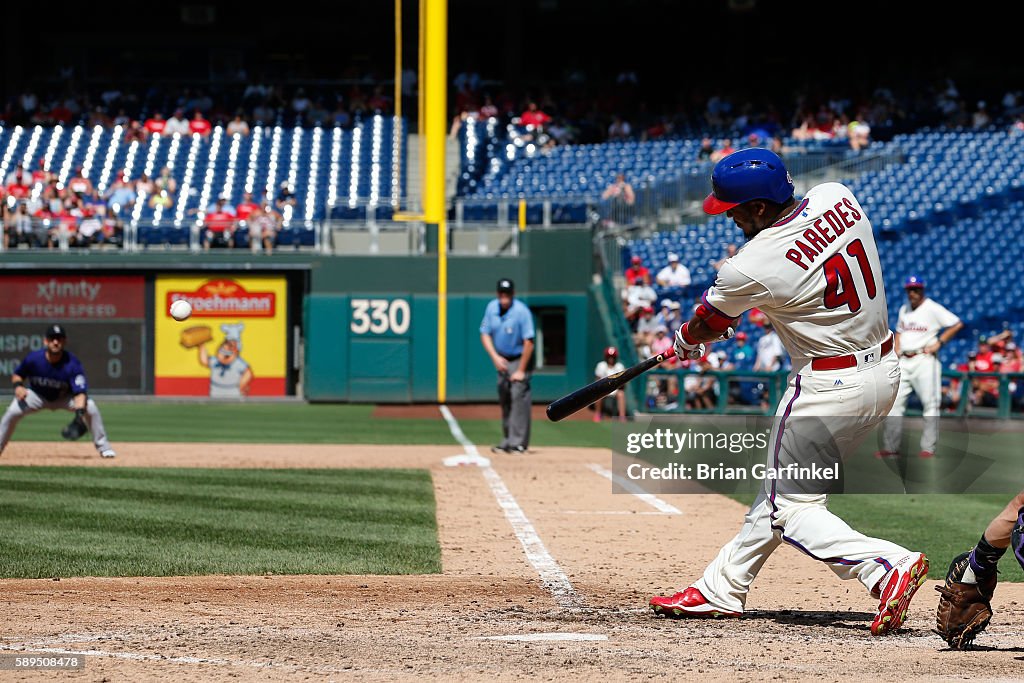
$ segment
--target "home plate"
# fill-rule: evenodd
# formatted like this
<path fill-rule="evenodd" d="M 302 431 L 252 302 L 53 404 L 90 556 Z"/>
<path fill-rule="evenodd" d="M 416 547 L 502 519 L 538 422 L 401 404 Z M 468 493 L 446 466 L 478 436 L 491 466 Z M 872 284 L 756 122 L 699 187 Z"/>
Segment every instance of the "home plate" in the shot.
<path fill-rule="evenodd" d="M 477 637 L 478 640 L 517 641 L 537 642 L 560 641 L 607 641 L 607 636 L 603 634 L 581 633 L 571 633 L 557 632 L 555 633 L 538 633 L 515 635 Z"/>
<path fill-rule="evenodd" d="M 450 467 L 475 465 L 481 467 L 487 467 L 491 464 L 489 459 L 485 457 L 477 455 L 462 454 L 448 457 L 443 460 L 443 465 Z"/>

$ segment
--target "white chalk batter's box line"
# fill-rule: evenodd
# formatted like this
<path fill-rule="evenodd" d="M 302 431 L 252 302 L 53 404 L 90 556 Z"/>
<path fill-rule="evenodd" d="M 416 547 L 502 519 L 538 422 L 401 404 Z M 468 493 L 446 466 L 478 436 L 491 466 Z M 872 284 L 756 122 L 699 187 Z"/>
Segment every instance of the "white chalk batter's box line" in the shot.
<path fill-rule="evenodd" d="M 607 479 L 627 492 L 664 514 L 675 515 L 683 514 L 679 509 L 654 495 L 646 492 L 634 482 L 630 481 L 595 463 L 585 465 L 590 470 Z"/>

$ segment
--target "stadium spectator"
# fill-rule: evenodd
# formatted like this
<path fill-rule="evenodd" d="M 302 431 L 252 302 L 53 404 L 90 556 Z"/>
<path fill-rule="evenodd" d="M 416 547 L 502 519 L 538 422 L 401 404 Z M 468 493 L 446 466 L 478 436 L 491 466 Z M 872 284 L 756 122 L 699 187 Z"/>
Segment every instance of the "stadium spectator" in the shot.
<path fill-rule="evenodd" d="M 607 133 L 607 140 L 612 141 L 625 140 L 629 139 L 632 134 L 632 126 L 620 116 L 617 115 L 613 118 L 613 122 L 609 125 Z"/>
<path fill-rule="evenodd" d="M 624 308 L 626 317 L 634 328 L 640 311 L 644 308 L 649 306 L 653 307 L 654 302 L 657 300 L 657 295 L 654 290 L 650 285 L 648 279 L 646 277 L 635 280 L 633 284 L 626 289 L 625 296 L 625 304 Z"/>
<path fill-rule="evenodd" d="M 203 115 L 201 111 L 197 109 L 194 113 L 193 117 L 189 122 L 189 129 L 190 133 L 199 135 L 204 138 L 210 135 L 212 128 L 211 123 Z"/>
<path fill-rule="evenodd" d="M 756 358 L 753 370 L 763 372 L 777 372 L 785 368 L 786 352 L 770 321 L 764 320 L 764 333 L 757 342 Z"/>
<path fill-rule="evenodd" d="M 620 172 L 616 174 L 615 180 L 602 192 L 602 199 L 609 200 L 614 204 L 632 206 L 635 202 L 635 193 L 633 187 L 626 179 L 624 174 Z"/>
<path fill-rule="evenodd" d="M 297 114 L 302 115 L 310 108 L 312 103 L 306 94 L 305 89 L 300 86 L 296 91 L 291 103 L 291 110 Z"/>
<path fill-rule="evenodd" d="M 80 197 L 91 194 L 93 190 L 93 184 L 85 174 L 82 166 L 78 166 L 75 170 L 75 174 L 67 181 L 66 186 L 71 193 Z"/>
<path fill-rule="evenodd" d="M 268 99 L 255 106 L 252 112 L 254 122 L 258 125 L 273 125 L 277 116 L 277 111 Z"/>
<path fill-rule="evenodd" d="M 655 315 L 653 306 L 645 306 L 640 311 L 636 323 L 636 329 L 634 335 L 634 344 L 640 357 L 646 357 L 651 355 L 650 350 L 651 344 L 654 340 L 656 331 L 659 326 L 663 325 Z"/>
<path fill-rule="evenodd" d="M 99 244 L 103 242 L 102 219 L 91 212 L 86 212 L 82 217 L 77 227 L 77 234 L 74 246 L 87 247 L 95 244 Z"/>
<path fill-rule="evenodd" d="M 175 110 L 174 114 L 170 118 L 166 120 L 164 130 L 162 135 L 172 136 L 176 133 L 182 136 L 190 135 L 190 127 L 188 119 L 185 117 L 184 110 L 180 108 Z"/>
<path fill-rule="evenodd" d="M 871 128 L 868 122 L 864 118 L 860 118 L 850 122 L 848 126 L 848 137 L 851 150 L 856 151 L 860 151 L 870 146 L 871 142 L 870 133 L 871 135 Z"/>
<path fill-rule="evenodd" d="M 213 246 L 218 246 L 230 248 L 234 247 L 234 233 L 236 225 L 235 216 L 227 210 L 225 199 L 219 199 L 214 207 L 214 211 L 207 213 L 204 218 L 204 228 L 202 244 L 204 250 L 208 251 Z"/>
<path fill-rule="evenodd" d="M 161 170 L 159 175 L 154 181 L 154 191 L 157 193 L 165 193 L 173 198 L 177 190 L 177 182 L 173 175 L 169 166 L 164 166 Z"/>
<path fill-rule="evenodd" d="M 737 244 L 731 243 L 727 245 L 725 254 L 720 258 L 711 262 L 711 264 L 715 271 L 719 271 L 727 260 L 736 254 L 738 250 Z"/>
<path fill-rule="evenodd" d="M 32 222 L 26 203 L 20 203 L 14 211 L 9 210 L 4 202 L 4 224 L 3 249 L 17 248 L 21 243 L 30 246 L 36 246 Z"/>
<path fill-rule="evenodd" d="M 498 116 L 499 111 L 492 98 L 489 94 L 484 96 L 484 101 L 479 110 L 480 117 L 486 120 L 486 119 L 496 117 Z"/>
<path fill-rule="evenodd" d="M 161 113 L 157 111 L 150 118 L 146 120 L 143 128 L 146 135 L 159 134 L 163 135 L 166 127 L 166 122 Z"/>
<path fill-rule="evenodd" d="M 662 300 L 661 304 L 661 308 L 656 317 L 658 322 L 665 325 L 670 330 L 677 329 L 684 321 L 681 314 L 681 307 L 680 302 L 667 298 Z"/>
<path fill-rule="evenodd" d="M 974 388 L 972 401 L 974 405 L 987 408 L 998 408 L 1000 379 L 997 375 L 1002 372 L 1003 356 L 995 352 L 990 357 L 991 369 L 986 371 L 975 370 L 982 372 L 994 373 L 977 379 Z"/>
<path fill-rule="evenodd" d="M 331 116 L 331 119 L 335 127 L 344 128 L 349 128 L 352 124 L 352 119 L 351 115 L 346 108 L 344 104 L 343 98 L 339 97 L 338 96 L 335 109 Z"/>
<path fill-rule="evenodd" d="M 7 176 L 4 182 L 5 187 L 10 194 L 10 187 L 17 186 L 21 186 L 27 189 L 31 186 L 31 175 L 26 172 L 22 164 L 18 163 L 12 171 Z"/>
<path fill-rule="evenodd" d="M 715 151 L 713 140 L 708 137 L 703 137 L 697 155 L 697 162 L 710 161 Z"/>
<path fill-rule="evenodd" d="M 640 255 L 633 255 L 631 258 L 631 266 L 625 270 L 625 278 L 627 285 L 633 285 L 638 278 L 645 278 L 649 281 L 651 276 L 648 268 L 643 265 Z"/>
<path fill-rule="evenodd" d="M 105 194 L 108 206 L 116 213 L 133 208 L 137 196 L 134 184 L 126 181 L 124 178 L 123 172 L 119 172 Z"/>
<path fill-rule="evenodd" d="M 723 158 L 736 151 L 731 138 L 727 138 L 723 140 L 723 145 L 712 153 L 710 160 L 716 163 Z"/>
<path fill-rule="evenodd" d="M 979 338 L 977 352 L 974 365 L 974 371 L 979 372 L 989 372 L 993 371 L 993 364 L 992 360 L 993 352 L 987 337 L 983 336 Z"/>
<path fill-rule="evenodd" d="M 252 253 L 259 253 L 261 245 L 266 254 L 270 255 L 276 242 L 276 238 L 281 222 L 281 217 L 268 203 L 261 207 L 257 206 L 247 217 L 246 222 L 249 232 L 249 240 Z"/>
<path fill-rule="evenodd" d="M 988 127 L 993 122 L 987 108 L 987 103 L 983 100 L 977 102 L 976 109 L 972 114 L 971 123 L 972 127 L 976 129 L 982 129 Z"/>
<path fill-rule="evenodd" d="M 260 209 L 260 204 L 256 203 L 251 192 L 244 192 L 243 199 L 235 208 L 235 214 L 239 221 L 244 221 L 248 220 L 249 216 Z"/>
<path fill-rule="evenodd" d="M 627 412 L 626 405 L 626 396 L 624 390 L 617 390 L 599 400 L 590 407 L 594 410 L 593 422 L 600 422 L 603 414 L 608 408 L 606 404 L 613 403 L 616 410 L 619 421 L 626 421 Z M 625 367 L 619 359 L 617 349 L 613 346 L 605 348 L 604 359 L 595 365 L 594 375 L 596 381 L 624 371 Z"/>
<path fill-rule="evenodd" d="M 293 209 L 297 204 L 297 198 L 294 191 L 291 187 L 288 181 L 282 181 L 275 199 L 275 207 L 282 212 Z"/>
<path fill-rule="evenodd" d="M 668 264 L 658 272 L 656 279 L 658 285 L 663 288 L 674 287 L 686 287 L 690 285 L 691 281 L 691 276 L 689 270 L 679 262 L 679 256 L 675 253 L 671 251 L 668 255 Z"/>
<path fill-rule="evenodd" d="M 229 137 L 233 137 L 235 135 L 239 135 L 246 137 L 250 135 L 250 128 L 248 123 L 244 119 L 242 109 L 236 112 L 234 119 L 227 124 L 226 133 Z"/>
<path fill-rule="evenodd" d="M 1010 341 L 1005 344 L 1004 361 L 1002 367 L 1002 372 L 1009 374 L 1017 374 L 1024 371 L 1024 359 L 1018 346 L 1014 342 Z"/>
<path fill-rule="evenodd" d="M 46 168 L 46 162 L 45 158 L 40 158 L 37 165 L 37 169 L 32 172 L 32 184 L 33 188 L 38 187 L 44 187 L 57 182 L 57 175 Z"/>
<path fill-rule="evenodd" d="M 155 189 L 155 185 L 151 178 L 144 171 L 134 183 L 135 191 L 137 197 L 145 199 L 154 193 Z"/>
<path fill-rule="evenodd" d="M 536 102 L 530 101 L 526 109 L 520 117 L 521 124 L 525 126 L 532 126 L 536 128 L 542 128 L 551 121 L 551 117 L 537 106 Z"/>
<path fill-rule="evenodd" d="M 752 347 L 748 343 L 748 336 L 746 332 L 740 331 L 735 334 L 734 341 L 729 359 L 732 366 L 739 371 L 748 371 L 753 370 L 755 362 L 755 353 Z"/>
<path fill-rule="evenodd" d="M 652 397 L 649 391 L 648 404 L 653 399 L 654 405 L 666 410 L 671 410 L 678 407 L 678 399 L 679 389 L 677 376 L 673 375 L 659 376 L 655 382 L 655 391 Z M 657 328 L 654 340 L 651 345 L 651 355 L 655 355 L 665 353 L 674 346 L 672 336 L 668 334 L 668 328 L 662 325 Z M 673 357 L 660 365 L 658 370 L 676 370 L 681 367 L 677 358 Z"/>

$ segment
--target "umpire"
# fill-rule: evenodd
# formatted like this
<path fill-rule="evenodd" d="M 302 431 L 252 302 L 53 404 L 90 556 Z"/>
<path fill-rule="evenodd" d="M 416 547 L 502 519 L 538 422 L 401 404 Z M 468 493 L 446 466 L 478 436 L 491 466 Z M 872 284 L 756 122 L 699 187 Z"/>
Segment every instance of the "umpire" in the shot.
<path fill-rule="evenodd" d="M 500 444 L 492 447 L 492 452 L 515 453 L 524 453 L 528 450 L 531 421 L 531 395 L 530 380 L 532 372 L 535 331 L 531 312 L 525 304 L 514 298 L 514 283 L 508 279 L 500 279 L 497 284 L 497 297 L 488 303 L 480 327 L 482 345 L 490 357 L 498 374 L 498 395 L 502 413 L 503 440 Z"/>
<path fill-rule="evenodd" d="M 19 421 L 25 416 L 43 409 L 73 411 L 76 417 L 60 432 L 65 439 L 74 440 L 84 435 L 87 430 L 92 432 L 93 442 L 100 455 L 105 458 L 115 457 L 115 453 L 108 439 L 99 409 L 94 400 L 88 397 L 88 383 L 79 359 L 65 349 L 66 331 L 61 325 L 54 324 L 46 328 L 44 348 L 30 352 L 15 369 L 11 379 L 15 396 L 0 420 L 0 453 L 8 443 Z"/>

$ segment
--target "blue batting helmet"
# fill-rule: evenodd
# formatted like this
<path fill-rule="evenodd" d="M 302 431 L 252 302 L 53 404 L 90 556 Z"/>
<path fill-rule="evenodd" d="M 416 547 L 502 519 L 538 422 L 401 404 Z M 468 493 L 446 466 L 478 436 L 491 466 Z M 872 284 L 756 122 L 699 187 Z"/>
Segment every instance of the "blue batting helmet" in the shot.
<path fill-rule="evenodd" d="M 795 190 L 793 182 L 780 157 L 770 150 L 756 147 L 735 152 L 717 162 L 712 172 L 712 193 L 708 195 L 703 204 L 704 213 L 714 215 L 723 213 L 742 203 L 757 199 L 767 200 L 780 204 L 784 203 L 793 196 Z"/>
<path fill-rule="evenodd" d="M 918 288 L 925 289 L 925 282 L 923 278 L 917 275 L 911 275 L 907 277 L 904 283 L 904 289 Z"/>

